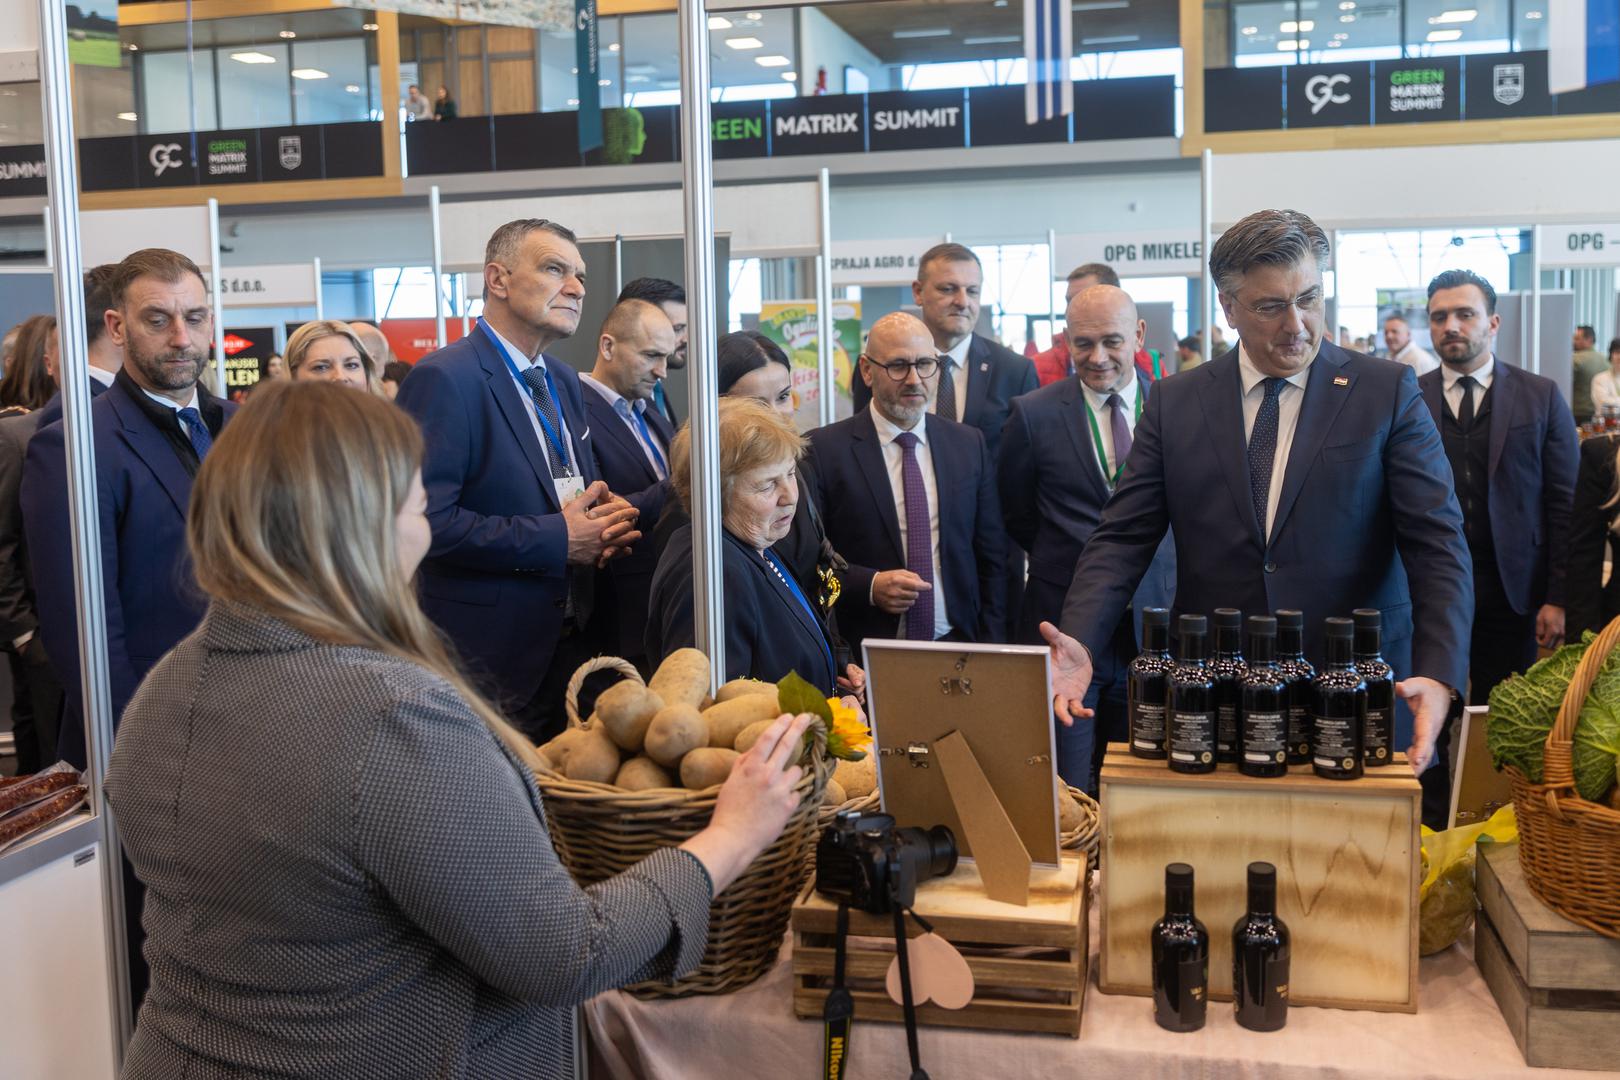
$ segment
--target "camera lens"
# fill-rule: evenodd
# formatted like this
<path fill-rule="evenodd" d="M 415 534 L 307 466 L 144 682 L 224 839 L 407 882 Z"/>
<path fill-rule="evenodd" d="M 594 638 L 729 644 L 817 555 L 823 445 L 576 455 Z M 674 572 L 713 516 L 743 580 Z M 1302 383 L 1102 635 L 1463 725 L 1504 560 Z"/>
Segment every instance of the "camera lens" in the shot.
<path fill-rule="evenodd" d="M 929 849 L 929 864 L 927 873 L 919 876 L 929 878 L 950 875 L 956 867 L 958 859 L 958 852 L 954 837 L 950 829 L 943 825 L 936 825 L 927 830 L 926 836 Z"/>

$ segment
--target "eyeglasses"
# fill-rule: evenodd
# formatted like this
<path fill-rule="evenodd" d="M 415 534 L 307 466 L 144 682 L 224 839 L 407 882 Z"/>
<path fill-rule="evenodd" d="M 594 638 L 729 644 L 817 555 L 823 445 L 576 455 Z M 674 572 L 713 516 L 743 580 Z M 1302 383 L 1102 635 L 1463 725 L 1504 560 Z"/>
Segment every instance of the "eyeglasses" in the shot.
<path fill-rule="evenodd" d="M 936 357 L 925 357 L 912 361 L 895 361 L 888 363 L 880 363 L 867 354 L 861 354 L 860 359 L 865 359 L 875 367 L 882 369 L 894 382 L 903 382 L 907 380 L 909 371 L 914 369 L 920 380 L 926 380 L 933 377 L 940 369 L 940 360 Z"/>
<path fill-rule="evenodd" d="M 1297 309 L 1302 317 L 1320 312 L 1323 306 L 1323 295 L 1320 290 L 1313 289 L 1290 300 L 1267 301 L 1257 305 L 1250 305 L 1233 297 L 1234 302 L 1259 318 L 1267 322 L 1276 322 L 1281 320 L 1291 308 Z"/>

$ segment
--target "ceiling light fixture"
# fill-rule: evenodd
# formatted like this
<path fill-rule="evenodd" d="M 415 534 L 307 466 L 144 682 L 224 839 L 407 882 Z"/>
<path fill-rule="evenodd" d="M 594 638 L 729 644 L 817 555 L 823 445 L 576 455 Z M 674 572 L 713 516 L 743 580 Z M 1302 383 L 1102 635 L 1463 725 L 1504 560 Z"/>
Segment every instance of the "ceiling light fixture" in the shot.
<path fill-rule="evenodd" d="M 726 46 L 738 50 L 749 50 L 763 48 L 763 43 L 757 38 L 749 36 L 724 38 Z"/>
<path fill-rule="evenodd" d="M 715 15 L 708 18 L 708 29 L 712 31 L 732 29 L 733 24 L 730 20 L 722 16 Z"/>
<path fill-rule="evenodd" d="M 379 24 L 375 23 L 364 23 L 362 26 L 362 30 L 368 32 L 376 32 L 379 28 Z"/>
<path fill-rule="evenodd" d="M 291 30 L 281 30 L 278 35 L 280 38 L 289 40 L 297 38 L 296 32 Z"/>
<path fill-rule="evenodd" d="M 1293 21 L 1285 21 L 1280 24 L 1280 30 L 1284 33 L 1309 32 L 1314 29 L 1314 21 L 1305 20 L 1297 22 Z"/>
<path fill-rule="evenodd" d="M 254 51 L 231 53 L 230 58 L 234 61 L 250 65 L 269 64 L 276 64 L 276 58 L 265 53 Z"/>
<path fill-rule="evenodd" d="M 1427 36 L 1426 40 L 1431 43 L 1455 41 L 1461 38 L 1464 33 L 1459 29 L 1451 29 L 1447 30 L 1440 30 L 1430 31 Z"/>
<path fill-rule="evenodd" d="M 775 68 L 776 67 L 785 67 L 791 65 L 791 60 L 785 56 L 778 54 L 773 54 L 769 55 L 765 55 L 755 58 L 756 64 L 763 67 Z"/>
<path fill-rule="evenodd" d="M 784 81 L 793 82 L 797 80 L 797 72 L 787 71 L 789 72 L 782 72 L 781 77 Z"/>
<path fill-rule="evenodd" d="M 1093 37 L 1082 37 L 1080 45 L 1098 45 L 1121 44 L 1136 42 L 1140 40 L 1140 34 L 1101 36 Z"/>
<path fill-rule="evenodd" d="M 118 119 L 130 122 L 134 122 L 138 120 L 138 115 L 133 112 L 122 112 L 117 114 Z"/>
<path fill-rule="evenodd" d="M 323 80 L 329 78 L 329 73 L 323 70 L 314 68 L 301 68 L 299 69 L 293 69 L 290 73 L 293 78 L 310 81 L 319 80 Z"/>
<path fill-rule="evenodd" d="M 608 44 L 608 51 L 616 53 L 620 51 L 620 43 L 616 42 Z"/>
<path fill-rule="evenodd" d="M 1339 22 L 1346 24 L 1356 22 L 1357 17 L 1353 14 L 1339 15 Z"/>
<path fill-rule="evenodd" d="M 1022 39 L 1019 35 L 993 35 L 987 36 L 966 37 L 962 40 L 963 45 L 969 46 L 1016 43 Z"/>
<path fill-rule="evenodd" d="M 1308 45 L 1308 41 L 1304 41 L 1293 39 L 1289 39 L 1278 42 L 1276 47 L 1278 51 L 1292 52 L 1296 52 Z"/>
<path fill-rule="evenodd" d="M 344 89 L 346 93 L 353 94 L 359 94 L 361 91 L 361 87 L 356 84 L 347 84 Z"/>
<path fill-rule="evenodd" d="M 1343 0 L 1337 7 L 1342 11 L 1351 11 L 1356 9 L 1357 5 L 1353 0 Z"/>
<path fill-rule="evenodd" d="M 1457 9 L 1444 11 L 1439 15 L 1428 19 L 1429 24 L 1449 24 L 1466 23 L 1474 21 L 1478 14 L 1477 9 Z"/>
<path fill-rule="evenodd" d="M 602 78 L 604 79 L 599 79 L 598 84 L 601 87 L 612 86 L 612 79 Z"/>
<path fill-rule="evenodd" d="M 1256 35 L 1259 29 L 1255 26 L 1247 26 L 1242 28 L 1241 33 L 1244 35 Z"/>
<path fill-rule="evenodd" d="M 1544 17 L 1542 11 L 1527 11 L 1524 16 L 1526 20 L 1539 20 Z"/>
<path fill-rule="evenodd" d="M 754 21 L 760 21 L 763 17 L 762 13 L 757 11 L 751 11 L 746 14 L 746 19 Z"/>
<path fill-rule="evenodd" d="M 893 39 L 914 39 L 940 37 L 949 37 L 953 31 L 946 27 L 935 27 L 933 28 L 924 28 L 897 30 L 893 31 L 891 35 Z"/>

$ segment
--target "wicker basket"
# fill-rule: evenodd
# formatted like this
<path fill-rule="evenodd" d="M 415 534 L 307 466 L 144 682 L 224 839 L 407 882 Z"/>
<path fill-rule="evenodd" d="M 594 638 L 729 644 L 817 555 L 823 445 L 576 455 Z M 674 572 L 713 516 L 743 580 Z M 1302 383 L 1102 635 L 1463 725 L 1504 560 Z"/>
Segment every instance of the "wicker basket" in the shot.
<path fill-rule="evenodd" d="M 1504 767 L 1511 781 L 1518 826 L 1520 861 L 1532 892 L 1564 917 L 1606 936 L 1620 938 L 1620 811 L 1582 798 L 1575 790 L 1572 763 L 1573 735 L 1580 710 L 1601 667 L 1620 638 L 1619 617 L 1604 628 L 1586 650 L 1565 693 L 1557 718 L 1546 740 L 1542 783 L 1532 783 L 1514 766 Z"/>
<path fill-rule="evenodd" d="M 1082 813 L 1082 824 L 1074 830 L 1060 834 L 1061 849 L 1086 852 L 1089 870 L 1096 870 L 1098 866 L 1099 830 L 1100 817 L 1098 803 L 1082 790 L 1071 786 L 1067 790 L 1080 806 Z"/>
<path fill-rule="evenodd" d="M 791 905 L 813 853 L 820 802 L 832 767 L 825 749 L 825 730 L 817 723 L 812 764 L 798 786 L 800 803 L 779 838 L 728 888 L 712 901 L 707 946 L 697 969 L 673 983 L 647 982 L 625 987 L 627 992 L 644 999 L 732 992 L 755 981 L 775 963 L 786 931 Z M 708 826 L 719 790 L 658 789 L 634 792 L 603 784 L 570 780 L 544 767 L 535 771 L 553 842 L 561 862 L 582 886 L 619 874 L 658 849 L 677 845 Z M 582 726 L 577 703 L 581 683 L 593 672 L 612 669 L 640 683 L 642 677 L 628 661 L 599 656 L 579 667 L 567 686 L 565 704 L 570 726 Z"/>

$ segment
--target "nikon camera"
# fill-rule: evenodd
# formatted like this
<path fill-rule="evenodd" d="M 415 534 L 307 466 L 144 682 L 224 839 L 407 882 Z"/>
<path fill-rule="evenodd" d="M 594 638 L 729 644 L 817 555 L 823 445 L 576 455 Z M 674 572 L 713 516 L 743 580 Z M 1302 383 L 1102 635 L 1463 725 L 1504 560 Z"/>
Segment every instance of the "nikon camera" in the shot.
<path fill-rule="evenodd" d="M 847 810 L 840 813 L 821 835 L 816 848 L 816 889 L 831 900 L 877 916 L 913 907 L 918 883 L 954 872 L 959 855 L 952 830 L 941 824 L 928 829 L 896 827 L 892 816 Z"/>

